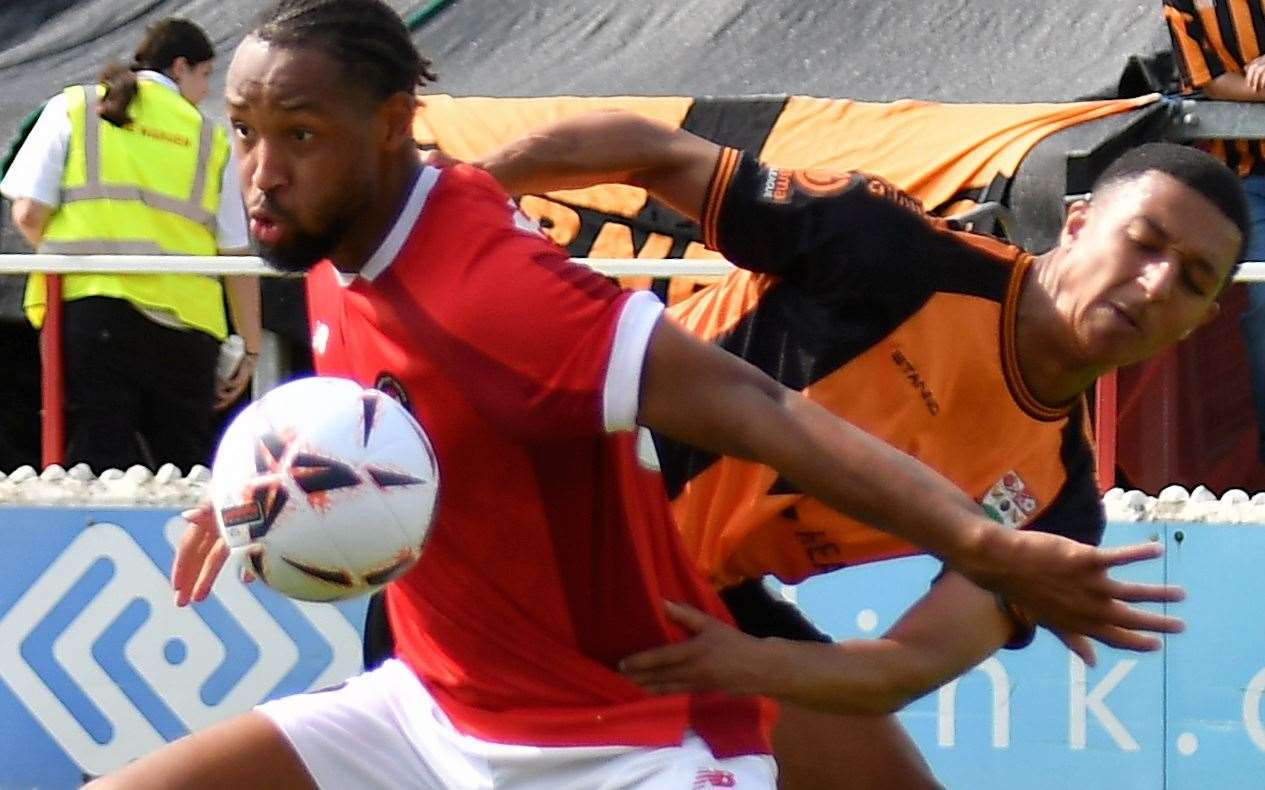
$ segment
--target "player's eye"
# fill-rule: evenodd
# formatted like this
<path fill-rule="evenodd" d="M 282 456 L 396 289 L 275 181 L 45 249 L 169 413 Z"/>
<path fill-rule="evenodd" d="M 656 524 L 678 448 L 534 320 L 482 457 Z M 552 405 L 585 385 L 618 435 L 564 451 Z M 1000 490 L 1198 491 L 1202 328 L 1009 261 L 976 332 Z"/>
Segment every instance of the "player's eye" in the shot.
<path fill-rule="evenodd" d="M 299 128 L 292 131 L 291 134 L 292 138 L 297 142 L 306 142 L 311 140 L 314 135 L 312 130 Z"/>
<path fill-rule="evenodd" d="M 246 124 L 238 122 L 233 122 L 231 125 L 235 136 L 240 139 L 246 140 L 251 136 L 252 130 Z"/>
<path fill-rule="evenodd" d="M 1162 250 L 1163 244 L 1160 240 L 1153 236 L 1142 232 L 1133 232 L 1128 235 L 1129 241 L 1135 246 L 1145 251 L 1154 252 Z"/>
<path fill-rule="evenodd" d="M 1183 266 L 1180 277 L 1183 287 L 1193 294 L 1199 297 L 1207 296 L 1208 290 L 1196 278 L 1192 276 L 1188 267 Z"/>

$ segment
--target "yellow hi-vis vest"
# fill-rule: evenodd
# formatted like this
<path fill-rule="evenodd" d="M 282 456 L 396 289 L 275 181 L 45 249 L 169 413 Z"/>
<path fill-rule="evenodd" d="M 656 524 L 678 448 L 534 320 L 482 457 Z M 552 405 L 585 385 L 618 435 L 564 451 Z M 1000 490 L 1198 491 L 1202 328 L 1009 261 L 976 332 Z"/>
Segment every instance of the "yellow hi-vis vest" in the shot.
<path fill-rule="evenodd" d="M 97 117 L 97 106 L 105 88 L 98 85 L 73 86 L 64 90 L 72 130 L 61 186 L 61 204 L 49 219 L 39 252 L 57 254 L 160 254 L 215 255 L 222 172 L 230 153 L 224 133 L 177 92 L 148 80 L 139 80 L 137 93 L 129 107 L 131 122 L 123 129 Z M 168 311 L 186 325 L 221 339 L 228 335 L 219 278 L 186 274 L 70 274 L 63 277 L 63 300 L 68 301 L 97 295 L 125 299 L 140 309 Z M 34 273 L 28 280 L 24 304 L 29 321 L 38 328 L 43 322 L 46 299 L 44 276 Z"/>

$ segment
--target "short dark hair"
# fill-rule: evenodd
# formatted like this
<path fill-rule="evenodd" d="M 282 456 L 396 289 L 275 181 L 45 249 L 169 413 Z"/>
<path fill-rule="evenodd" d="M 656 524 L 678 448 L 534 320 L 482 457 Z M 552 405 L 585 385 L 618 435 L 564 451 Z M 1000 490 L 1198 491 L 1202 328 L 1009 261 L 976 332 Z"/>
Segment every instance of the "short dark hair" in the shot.
<path fill-rule="evenodd" d="M 431 61 L 418 53 L 403 22 L 396 12 L 379 0 L 278 0 L 260 14 L 250 35 L 264 41 L 282 46 L 314 47 L 333 57 L 341 66 L 352 84 L 366 89 L 379 101 L 397 92 L 410 93 L 436 79 Z"/>
<path fill-rule="evenodd" d="M 1241 239 L 1235 265 L 1241 261 L 1248 244 L 1251 224 L 1247 201 L 1240 178 L 1222 162 L 1207 152 L 1189 146 L 1166 142 L 1152 142 L 1130 149 L 1115 160 L 1100 174 L 1093 186 L 1093 193 L 1099 193 L 1121 183 L 1133 180 L 1148 172 L 1155 171 L 1165 173 L 1206 197 L 1228 219 L 1240 230 Z"/>
<path fill-rule="evenodd" d="M 185 19 L 172 17 L 163 19 L 147 27 L 144 36 L 137 46 L 130 64 L 109 63 L 98 78 L 107 90 L 98 107 L 99 116 L 120 128 L 129 122 L 128 107 L 137 92 L 137 70 L 167 72 L 178 58 L 184 57 L 191 67 L 215 58 L 215 50 L 207 35 L 197 24 Z"/>

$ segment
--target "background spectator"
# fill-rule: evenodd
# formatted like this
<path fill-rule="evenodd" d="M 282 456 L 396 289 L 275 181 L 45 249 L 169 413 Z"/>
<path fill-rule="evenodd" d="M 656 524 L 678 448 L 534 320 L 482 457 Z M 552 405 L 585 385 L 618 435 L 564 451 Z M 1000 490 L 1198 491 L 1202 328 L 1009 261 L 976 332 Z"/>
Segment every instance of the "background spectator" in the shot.
<path fill-rule="evenodd" d="M 186 20 L 166 19 L 148 28 L 129 66 L 112 64 L 103 71 L 100 85 L 72 86 L 50 99 L 0 184 L 0 192 L 13 201 L 13 221 L 33 247 L 51 253 L 211 255 L 244 251 L 247 241 L 244 216 L 226 135 L 195 108 L 207 94 L 215 50 L 201 28 Z M 217 279 L 194 275 L 91 275 L 64 277 L 65 320 L 63 337 L 69 441 L 66 462 L 87 462 L 95 471 L 141 463 L 153 467 L 169 460 L 184 469 L 207 460 L 213 441 L 213 409 L 231 404 L 247 386 L 260 345 L 258 281 L 253 277 L 226 278 L 223 289 Z M 245 359 L 217 388 L 215 369 L 220 342 L 226 337 L 225 292 L 235 328 L 245 340 Z M 30 276 L 23 304 L 33 326 L 41 326 L 45 308 L 44 277 Z"/>

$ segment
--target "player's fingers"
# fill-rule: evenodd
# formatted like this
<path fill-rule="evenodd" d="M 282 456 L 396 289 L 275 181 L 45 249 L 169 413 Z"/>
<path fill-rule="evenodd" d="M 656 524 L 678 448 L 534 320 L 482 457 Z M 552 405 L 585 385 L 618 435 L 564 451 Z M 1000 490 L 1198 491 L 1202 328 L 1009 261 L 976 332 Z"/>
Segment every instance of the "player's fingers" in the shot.
<path fill-rule="evenodd" d="M 1104 567 L 1116 567 L 1133 563 L 1157 558 L 1164 553 L 1164 546 L 1156 541 L 1124 546 L 1098 549 L 1097 555 L 1100 562 Z"/>
<path fill-rule="evenodd" d="M 181 514 L 188 524 L 187 528 L 181 537 L 174 557 L 171 572 L 171 582 L 175 595 L 176 606 L 183 606 L 188 602 L 190 589 L 202 564 L 206 553 L 213 544 L 214 529 L 209 520 L 210 511 L 208 507 L 188 510 Z"/>
<path fill-rule="evenodd" d="M 1180 585 L 1152 584 L 1117 581 L 1113 580 L 1105 592 L 1115 599 L 1132 603 L 1150 602 L 1163 603 L 1179 602 L 1185 599 L 1186 595 L 1185 591 Z"/>
<path fill-rule="evenodd" d="M 1051 629 L 1057 638 L 1070 650 L 1079 657 L 1087 665 L 1091 667 L 1096 666 L 1096 655 L 1092 644 L 1088 638 L 1083 635 Z"/>
<path fill-rule="evenodd" d="M 1162 639 L 1154 635 L 1115 626 L 1107 626 L 1096 630 L 1090 635 L 1097 641 L 1114 648 L 1138 652 L 1153 652 L 1159 650 L 1163 644 Z"/>
<path fill-rule="evenodd" d="M 1104 617 L 1105 627 L 1157 633 L 1181 633 L 1184 629 L 1184 623 L 1179 617 L 1130 606 L 1116 601 Z"/>
<path fill-rule="evenodd" d="M 717 621 L 701 611 L 688 605 L 665 600 L 664 605 L 665 611 L 673 621 L 687 628 L 696 634 L 701 632 Z"/>
<path fill-rule="evenodd" d="M 180 515 L 184 520 L 192 525 L 203 527 L 209 527 L 214 526 L 212 507 L 209 501 L 201 503 L 196 507 L 183 511 Z"/>
<path fill-rule="evenodd" d="M 652 682 L 650 683 L 637 683 L 648 693 L 657 696 L 689 692 L 695 690 L 694 686 L 688 683 L 672 682 L 668 683 L 660 682 Z"/>
<path fill-rule="evenodd" d="M 196 602 L 200 602 L 206 598 L 229 554 L 228 546 L 221 539 L 217 539 L 207 554 L 191 593 L 191 599 Z"/>
<path fill-rule="evenodd" d="M 175 593 L 175 602 L 177 606 L 183 606 L 188 603 L 197 579 L 209 551 L 214 544 L 214 540 L 202 532 L 191 527 L 191 534 L 186 533 L 189 540 L 179 547 L 173 562 L 172 579 L 172 586 Z"/>
<path fill-rule="evenodd" d="M 663 668 L 677 665 L 693 658 L 696 653 L 696 648 L 692 641 L 685 641 L 647 650 L 627 657 L 619 663 L 620 672 L 631 673 L 659 670 Z"/>
<path fill-rule="evenodd" d="M 640 686 L 662 685 L 669 684 L 699 687 L 701 682 L 705 678 L 705 674 L 700 672 L 695 664 L 688 662 L 671 666 L 660 667 L 650 670 L 627 672 L 622 673 L 627 679 Z"/>

